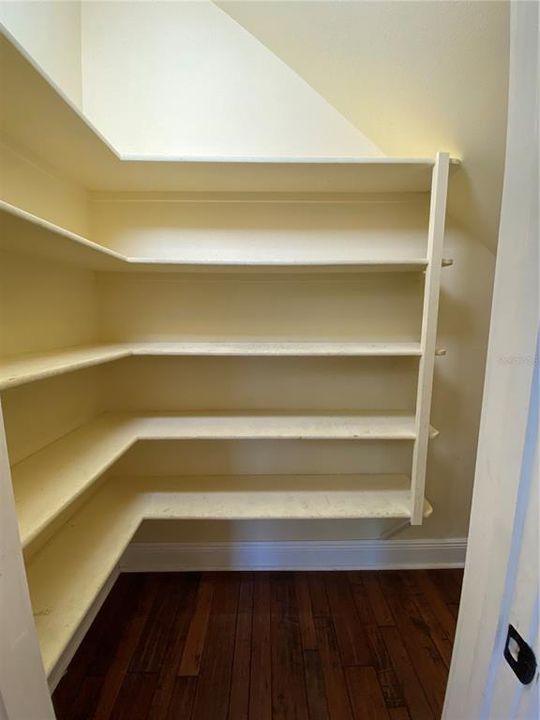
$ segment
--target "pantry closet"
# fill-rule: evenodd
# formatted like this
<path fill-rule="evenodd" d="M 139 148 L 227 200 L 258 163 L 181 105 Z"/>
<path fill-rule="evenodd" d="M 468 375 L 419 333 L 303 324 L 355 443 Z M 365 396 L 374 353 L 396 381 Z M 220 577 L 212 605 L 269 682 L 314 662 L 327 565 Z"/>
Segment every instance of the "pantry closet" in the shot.
<path fill-rule="evenodd" d="M 117 562 L 145 518 L 190 519 L 393 519 L 418 525 L 436 509 L 425 495 L 426 456 L 439 431 L 429 423 L 434 364 L 445 349 L 435 346 L 441 273 L 453 262 L 442 253 L 447 185 L 457 163 L 442 152 L 433 158 L 327 159 L 123 159 L 5 38 L 0 49 L 3 71 L 1 233 L 1 339 L 0 386 L 17 521 L 43 663 L 51 685 L 57 681 L 115 577 Z"/>

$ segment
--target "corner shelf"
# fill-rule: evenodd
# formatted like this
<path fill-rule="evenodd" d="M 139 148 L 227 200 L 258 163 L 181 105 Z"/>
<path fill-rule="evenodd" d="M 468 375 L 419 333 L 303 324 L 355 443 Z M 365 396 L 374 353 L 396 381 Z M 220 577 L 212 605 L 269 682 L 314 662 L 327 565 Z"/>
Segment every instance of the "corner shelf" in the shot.
<path fill-rule="evenodd" d="M 114 417 L 101 417 L 70 433 L 16 464 L 12 466 L 12 478 L 22 547 L 26 548 L 65 510 L 74 502 L 118 459 L 128 450 L 135 440 L 136 434 L 135 426 L 131 427 L 127 419 L 123 421 Z"/>
<path fill-rule="evenodd" d="M 124 488 L 108 485 L 77 513 L 75 517 L 50 539 L 39 553 L 26 564 L 35 625 L 37 630 L 45 672 L 49 676 L 118 561 L 139 524 L 138 518 L 142 509 L 141 498 L 134 490 L 123 492 Z"/>
<path fill-rule="evenodd" d="M 367 257 L 359 252 L 358 256 L 338 257 L 329 250 L 326 256 L 314 258 L 306 251 L 305 258 L 273 256 L 267 259 L 255 255 L 238 258 L 232 255 L 228 259 L 225 252 L 215 257 L 204 252 L 192 253 L 190 260 L 143 257 L 130 257 L 110 249 L 4 201 L 0 200 L 0 248 L 15 252 L 62 262 L 96 271 L 119 272 L 176 272 L 195 273 L 199 272 L 308 273 L 420 272 L 425 270 L 428 262 L 426 258 L 386 257 Z"/>
<path fill-rule="evenodd" d="M 0 390 L 4 390 L 62 374 L 128 357 L 131 353 L 129 348 L 122 344 L 102 344 L 75 347 L 41 353 L 31 353 L 0 358 Z"/>
<path fill-rule="evenodd" d="M 332 342 L 310 341 L 284 341 L 256 340 L 234 341 L 188 339 L 175 342 L 141 342 L 80 346 L 53 351 L 0 358 L 0 391 L 69 372 L 134 356 L 168 357 L 191 356 L 246 357 L 419 357 L 421 353 L 420 343 L 411 342 L 372 342 L 336 341 Z"/>
<path fill-rule="evenodd" d="M 265 519 L 274 518 L 307 519 L 325 518 L 344 519 L 410 518 L 410 478 L 398 475 L 318 475 L 314 476 L 199 476 L 172 478 L 112 478 L 68 522 L 27 566 L 36 623 L 46 672 L 50 673 L 112 571 L 115 567 L 134 533 L 143 519 Z M 424 500 L 424 516 L 429 516 L 432 511 L 431 504 Z"/>
<path fill-rule="evenodd" d="M 143 415 L 106 413 L 13 466 L 12 475 L 22 546 L 27 547 L 65 510 L 73 503 L 137 441 L 148 440 L 251 440 L 260 439 L 347 440 L 363 441 L 376 440 L 396 440 L 415 441 L 415 417 L 404 413 L 382 414 L 297 414 L 209 413 L 173 415 Z M 439 432 L 431 428 L 430 437 L 435 438 Z"/>
<path fill-rule="evenodd" d="M 0 248 L 27 255 L 59 261 L 78 267 L 99 271 L 111 271 L 120 270 L 124 267 L 126 260 L 123 256 L 80 235 L 0 199 Z"/>
<path fill-rule="evenodd" d="M 246 192 L 425 192 L 430 190 L 434 162 L 433 158 L 275 157 L 246 158 L 153 156 L 122 155 L 110 145 L 82 113 L 54 88 L 38 70 L 4 37 L 0 37 L 0 63 L 3 69 L 3 93 L 2 132 L 16 144 L 23 147 L 68 178 L 90 190 L 117 191 Z M 454 159 L 451 166 L 457 167 L 460 160 Z"/>

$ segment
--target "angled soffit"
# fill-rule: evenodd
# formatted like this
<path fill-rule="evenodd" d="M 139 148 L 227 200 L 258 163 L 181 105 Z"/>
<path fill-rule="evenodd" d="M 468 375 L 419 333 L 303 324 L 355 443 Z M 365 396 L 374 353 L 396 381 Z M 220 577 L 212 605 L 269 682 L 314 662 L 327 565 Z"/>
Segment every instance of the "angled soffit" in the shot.
<path fill-rule="evenodd" d="M 438 150 L 447 150 L 463 160 L 464 166 L 451 191 L 450 208 L 455 218 L 493 251 L 496 247 L 505 147 L 509 44 L 509 7 L 507 2 L 343 2 L 335 0 L 311 2 L 268 1 L 246 2 L 225 0 L 215 3 L 298 73 L 339 111 L 389 155 L 431 155 Z"/>

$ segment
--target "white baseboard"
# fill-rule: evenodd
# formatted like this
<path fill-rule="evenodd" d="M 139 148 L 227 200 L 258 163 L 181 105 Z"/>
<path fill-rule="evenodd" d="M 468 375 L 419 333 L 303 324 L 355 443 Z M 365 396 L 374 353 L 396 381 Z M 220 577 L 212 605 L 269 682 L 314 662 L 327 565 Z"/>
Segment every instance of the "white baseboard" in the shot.
<path fill-rule="evenodd" d="M 124 572 L 230 570 L 335 570 L 443 568 L 463 567 L 465 560 L 466 538 L 451 539 L 326 541 L 290 542 L 262 542 L 198 543 L 133 543 L 129 545 L 120 562 L 119 569 Z"/>

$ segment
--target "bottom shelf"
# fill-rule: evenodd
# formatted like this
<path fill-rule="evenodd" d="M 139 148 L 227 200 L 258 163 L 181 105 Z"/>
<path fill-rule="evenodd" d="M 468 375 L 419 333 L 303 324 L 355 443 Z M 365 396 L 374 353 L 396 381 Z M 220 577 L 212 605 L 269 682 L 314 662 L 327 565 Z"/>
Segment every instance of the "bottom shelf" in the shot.
<path fill-rule="evenodd" d="M 330 519 L 410 518 L 410 479 L 403 475 L 254 475 L 237 476 L 197 476 L 177 478 L 144 478 L 141 482 L 147 493 L 146 518 L 203 519 Z M 431 507 L 426 502 L 425 513 L 431 514 Z"/>
<path fill-rule="evenodd" d="M 410 518 L 410 479 L 401 475 L 266 476 L 261 475 L 165 478 L 110 479 L 59 531 L 29 562 L 27 570 L 36 625 L 46 672 L 51 672 L 125 550 L 140 522 L 145 519 L 367 519 Z M 428 517 L 433 509 L 426 500 L 423 514 Z"/>

